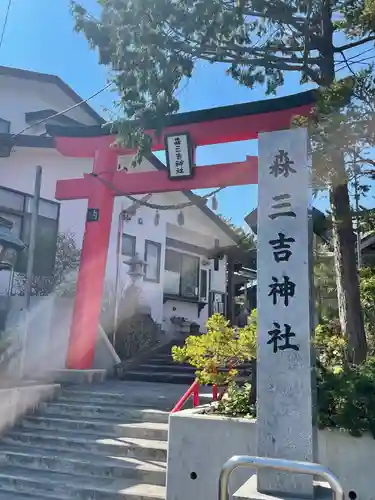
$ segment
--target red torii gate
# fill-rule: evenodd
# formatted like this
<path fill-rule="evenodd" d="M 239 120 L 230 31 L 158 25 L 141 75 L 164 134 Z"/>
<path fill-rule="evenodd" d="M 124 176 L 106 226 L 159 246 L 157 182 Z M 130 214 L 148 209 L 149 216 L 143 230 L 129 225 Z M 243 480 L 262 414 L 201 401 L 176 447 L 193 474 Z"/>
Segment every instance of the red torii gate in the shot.
<path fill-rule="evenodd" d="M 169 180 L 167 171 L 160 171 L 140 173 L 129 173 L 117 171 L 118 155 L 135 154 L 130 150 L 114 147 L 115 136 L 105 127 L 68 127 L 48 126 L 48 131 L 55 139 L 56 148 L 63 156 L 86 158 L 94 158 L 93 172 L 80 178 L 57 181 L 55 198 L 59 200 L 88 199 L 88 209 L 99 209 L 99 221 L 86 222 L 67 358 L 67 369 L 90 369 L 93 362 L 102 297 L 114 202 L 114 197 L 123 194 L 131 195 L 222 187 L 257 183 L 257 157 L 249 157 L 243 162 L 196 167 L 193 178 L 184 180 Z M 310 91 L 286 97 L 173 115 L 159 137 L 151 129 L 146 133 L 152 137 L 152 151 L 164 150 L 164 138 L 165 134 L 189 132 L 194 147 L 252 139 L 256 139 L 259 132 L 268 132 L 290 128 L 293 116 L 306 115 L 310 112 L 314 102 L 314 91 Z"/>

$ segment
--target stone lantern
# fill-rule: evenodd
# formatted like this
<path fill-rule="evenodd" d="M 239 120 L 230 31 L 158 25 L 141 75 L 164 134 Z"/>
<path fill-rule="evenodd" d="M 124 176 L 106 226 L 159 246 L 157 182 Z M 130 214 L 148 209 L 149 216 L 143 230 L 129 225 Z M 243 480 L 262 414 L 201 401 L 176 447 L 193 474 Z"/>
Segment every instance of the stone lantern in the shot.
<path fill-rule="evenodd" d="M 145 268 L 147 264 L 145 261 L 140 258 L 138 253 L 135 254 L 135 255 L 128 260 L 123 263 L 127 264 L 129 266 L 129 270 L 127 274 L 129 275 L 134 284 L 137 280 L 142 279 L 145 275 Z"/>
<path fill-rule="evenodd" d="M 25 245 L 22 240 L 15 236 L 11 231 L 13 224 L 12 222 L 0 216 L 0 270 L 7 269 L 13 269 L 16 263 L 18 255 L 25 247 Z"/>

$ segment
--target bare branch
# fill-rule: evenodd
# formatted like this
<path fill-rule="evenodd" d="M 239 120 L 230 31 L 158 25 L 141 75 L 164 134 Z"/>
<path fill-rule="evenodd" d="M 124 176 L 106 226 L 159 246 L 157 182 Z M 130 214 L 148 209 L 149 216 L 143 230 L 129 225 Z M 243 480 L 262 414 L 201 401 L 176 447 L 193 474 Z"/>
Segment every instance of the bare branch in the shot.
<path fill-rule="evenodd" d="M 375 35 L 362 39 L 339 47 L 334 47 L 334 49 L 333 49 L 335 53 L 342 53 L 343 51 L 351 49 L 362 45 L 371 41 L 375 41 Z"/>

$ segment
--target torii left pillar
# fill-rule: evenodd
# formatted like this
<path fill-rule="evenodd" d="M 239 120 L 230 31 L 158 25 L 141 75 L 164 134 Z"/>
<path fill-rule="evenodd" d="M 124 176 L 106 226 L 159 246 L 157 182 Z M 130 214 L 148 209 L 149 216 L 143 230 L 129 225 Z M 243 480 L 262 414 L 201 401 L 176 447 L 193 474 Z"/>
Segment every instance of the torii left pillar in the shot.
<path fill-rule="evenodd" d="M 104 283 L 103 282 L 107 261 L 107 252 L 109 243 L 114 202 L 114 192 L 102 182 L 91 182 L 89 186 L 88 201 L 88 209 L 99 209 L 99 220 L 93 223 L 86 219 L 85 234 L 82 249 L 81 262 L 74 306 L 72 323 L 66 364 L 68 369 L 90 369 L 93 363 L 95 350 L 97 330 L 100 318 L 101 304 Z M 111 182 L 116 171 L 118 159 L 118 152 L 113 148 L 100 148 L 95 153 L 93 173 L 99 175 L 107 181 Z M 95 339 L 91 338 L 95 333 Z"/>

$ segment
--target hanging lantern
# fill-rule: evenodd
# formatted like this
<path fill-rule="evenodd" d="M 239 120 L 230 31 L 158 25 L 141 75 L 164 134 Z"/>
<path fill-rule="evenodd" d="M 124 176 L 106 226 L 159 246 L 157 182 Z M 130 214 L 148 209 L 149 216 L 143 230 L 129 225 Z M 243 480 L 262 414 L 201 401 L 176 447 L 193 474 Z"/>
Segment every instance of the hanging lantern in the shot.
<path fill-rule="evenodd" d="M 177 219 L 178 225 L 183 226 L 184 224 L 184 215 L 182 209 L 178 214 Z"/>
<path fill-rule="evenodd" d="M 217 211 L 218 209 L 218 201 L 216 197 L 216 195 L 214 195 L 212 199 L 212 209 L 213 211 Z"/>
<path fill-rule="evenodd" d="M 160 214 L 158 210 L 157 209 L 155 214 L 154 221 L 154 225 L 157 226 L 159 225 L 160 221 Z"/>

